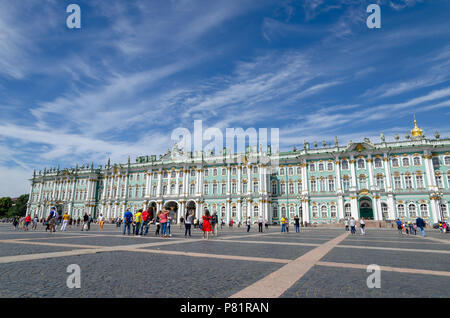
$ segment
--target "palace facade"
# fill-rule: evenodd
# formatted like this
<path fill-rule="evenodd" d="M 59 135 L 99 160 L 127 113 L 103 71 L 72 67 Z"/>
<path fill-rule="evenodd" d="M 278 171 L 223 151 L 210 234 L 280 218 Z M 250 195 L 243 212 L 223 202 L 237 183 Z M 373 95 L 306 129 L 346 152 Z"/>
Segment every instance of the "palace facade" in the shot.
<path fill-rule="evenodd" d="M 77 218 L 86 212 L 95 217 L 101 213 L 109 219 L 122 216 L 127 207 L 132 212 L 149 206 L 154 212 L 168 206 L 177 220 L 184 215 L 188 209 L 195 209 L 196 217 L 200 217 L 205 208 L 218 213 L 220 220 L 240 222 L 250 216 L 253 222 L 261 215 L 270 223 L 279 224 L 282 216 L 286 216 L 292 221 L 297 214 L 304 223 L 336 223 L 347 217 L 381 220 L 415 220 L 419 215 L 431 224 L 449 217 L 450 185 L 450 138 L 443 139 L 436 133 L 435 138 L 426 138 L 414 120 L 414 129 L 401 142 L 397 134 L 394 142 L 386 142 L 382 133 L 380 143 L 373 143 L 367 138 L 360 142 L 353 142 L 340 146 L 336 138 L 334 145 L 312 146 L 305 142 L 303 148 L 285 152 L 272 152 L 270 145 L 264 150 L 260 147 L 247 147 L 246 153 L 228 154 L 225 148 L 220 154 L 206 153 L 185 153 L 176 146 L 158 159 L 154 155 L 137 158 L 135 163 L 109 164 L 95 168 L 91 164 L 63 170 L 56 168 L 35 172 L 32 176 L 28 212 L 44 218 L 55 205 L 60 212 L 67 211 L 73 217 Z"/>

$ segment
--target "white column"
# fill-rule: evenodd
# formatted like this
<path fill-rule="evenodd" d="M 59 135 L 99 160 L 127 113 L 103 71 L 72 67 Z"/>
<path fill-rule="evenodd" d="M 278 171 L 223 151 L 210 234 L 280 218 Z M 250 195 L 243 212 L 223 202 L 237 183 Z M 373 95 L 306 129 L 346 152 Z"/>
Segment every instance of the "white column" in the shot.
<path fill-rule="evenodd" d="M 196 169 L 197 172 L 196 181 L 197 179 L 196 184 L 196 194 L 199 195 L 201 194 L 201 185 L 200 172 L 199 170 L 201 169 Z"/>
<path fill-rule="evenodd" d="M 179 191 L 179 172 L 177 169 L 176 174 L 175 190 L 175 194 L 176 192 L 177 196 L 181 196 L 182 193 L 177 192 Z"/>
<path fill-rule="evenodd" d="M 225 167 L 227 168 L 227 195 L 228 197 L 231 193 L 231 171 L 229 166 Z"/>
<path fill-rule="evenodd" d="M 249 164 L 247 167 L 247 186 L 248 194 L 251 194 L 252 192 L 252 186 L 251 171 L 251 167 Z"/>
<path fill-rule="evenodd" d="M 424 161 L 426 172 L 428 183 L 428 189 L 436 191 L 438 190 L 436 183 L 434 169 L 432 162 L 432 157 L 430 152 L 426 150 L 425 149 L 423 159 L 424 157 Z"/>
<path fill-rule="evenodd" d="M 351 184 L 352 190 L 356 190 L 357 188 L 356 178 L 355 163 L 354 156 L 352 155 L 350 160 L 349 161 L 350 166 L 351 170 L 351 179 L 352 177 Z"/>
<path fill-rule="evenodd" d="M 355 196 L 353 196 L 349 199 L 351 199 L 350 204 L 351 202 L 351 216 L 355 218 L 356 221 L 357 219 L 358 221 L 359 217 L 357 202 L 357 197 Z"/>
<path fill-rule="evenodd" d="M 104 179 L 104 183 L 102 195 L 101 200 L 105 200 L 106 198 L 108 183 L 109 179 L 108 176 L 105 176 Z"/>
<path fill-rule="evenodd" d="M 384 155 L 384 163 L 385 173 L 386 185 L 386 189 L 388 192 L 393 190 L 392 187 L 392 181 L 390 169 L 390 162 L 387 154 L 385 152 Z M 390 207 L 389 208 L 390 210 Z"/>
<path fill-rule="evenodd" d="M 396 212 L 395 214 L 396 208 L 395 210 L 394 196 L 392 194 L 388 194 L 388 201 L 389 217 L 390 220 L 395 220 L 396 216 Z"/>
<path fill-rule="evenodd" d="M 227 222 L 228 224 L 231 219 L 230 206 L 230 204 L 231 204 L 229 200 L 227 200 L 226 203 L 226 212 Z"/>
<path fill-rule="evenodd" d="M 369 189 L 372 190 L 374 185 L 373 174 L 373 161 L 370 154 L 368 156 L 367 162 L 368 162 L 369 180 Z"/>
<path fill-rule="evenodd" d="M 241 200 L 238 200 L 237 205 L 237 215 L 238 221 L 239 223 L 242 219 L 241 210 L 242 203 Z"/>
<path fill-rule="evenodd" d="M 158 172 L 158 176 L 157 191 L 157 196 L 159 197 L 161 196 L 162 188 L 161 190 L 162 186 L 162 168 L 160 168 Z"/>
<path fill-rule="evenodd" d="M 432 196 L 430 201 L 431 205 L 432 217 L 434 223 L 435 223 L 439 222 L 440 218 L 440 212 L 439 201 L 441 200 L 437 200 L 433 197 Z"/>
<path fill-rule="evenodd" d="M 189 172 L 188 170 L 184 170 L 184 176 L 183 174 L 185 181 L 183 183 L 183 195 L 186 196 L 188 195 L 189 187 L 188 183 L 189 177 Z"/>
<path fill-rule="evenodd" d="M 241 166 L 238 166 L 237 170 L 238 176 L 237 187 L 238 187 L 237 191 L 238 195 L 241 195 L 242 189 L 242 173 Z"/>
<path fill-rule="evenodd" d="M 342 184 L 340 166 L 340 162 L 339 158 L 336 158 L 335 164 L 336 176 L 336 192 L 338 193 L 342 193 Z"/>
<path fill-rule="evenodd" d="M 338 195 L 338 211 L 339 219 L 343 219 L 345 217 L 344 204 L 344 199 L 342 195 Z"/>
<path fill-rule="evenodd" d="M 310 207 L 309 200 L 303 200 L 302 204 L 303 210 L 303 221 L 308 223 L 309 225 L 310 223 Z"/>
<path fill-rule="evenodd" d="M 149 171 L 148 170 L 146 174 L 147 176 L 146 182 L 146 186 L 145 197 L 148 198 L 149 198 L 151 194 L 151 182 L 152 174 L 150 170 Z"/>
<path fill-rule="evenodd" d="M 304 194 L 304 195 L 308 193 L 308 181 L 309 181 L 307 177 L 307 167 L 306 160 L 302 165 L 302 170 L 301 168 L 302 174 L 302 194 Z"/>

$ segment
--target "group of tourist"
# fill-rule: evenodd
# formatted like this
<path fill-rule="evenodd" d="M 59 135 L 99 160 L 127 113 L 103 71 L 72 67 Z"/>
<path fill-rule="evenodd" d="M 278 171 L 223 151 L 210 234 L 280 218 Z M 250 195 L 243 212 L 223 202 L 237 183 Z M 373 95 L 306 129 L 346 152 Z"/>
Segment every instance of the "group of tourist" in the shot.
<path fill-rule="evenodd" d="M 426 225 L 426 223 L 420 216 L 416 219 L 416 223 L 412 223 L 412 221 L 407 222 L 403 222 L 399 219 L 396 220 L 397 227 L 399 235 L 402 236 L 404 233 L 408 235 L 417 234 L 417 230 L 419 227 L 421 236 L 425 236 L 425 231 L 424 229 Z"/>
<path fill-rule="evenodd" d="M 346 232 L 350 231 L 351 233 L 351 235 L 356 235 L 356 227 L 357 223 L 354 217 L 349 218 L 351 219 L 346 218 L 344 222 L 345 226 L 345 230 Z M 362 217 L 359 222 L 360 227 L 361 235 L 365 235 L 365 221 L 363 217 Z"/>

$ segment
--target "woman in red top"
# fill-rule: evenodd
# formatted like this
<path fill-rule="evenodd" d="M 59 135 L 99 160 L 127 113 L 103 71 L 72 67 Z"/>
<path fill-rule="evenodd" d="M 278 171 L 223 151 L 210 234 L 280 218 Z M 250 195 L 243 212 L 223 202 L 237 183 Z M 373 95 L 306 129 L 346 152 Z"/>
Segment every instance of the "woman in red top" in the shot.
<path fill-rule="evenodd" d="M 209 238 L 209 232 L 212 232 L 212 227 L 210 223 L 211 217 L 208 209 L 207 211 L 206 209 L 205 214 L 204 216 L 203 214 L 203 222 L 202 226 L 203 234 L 203 239 L 205 239 L 205 233 L 206 231 L 206 236 L 208 240 Z"/>

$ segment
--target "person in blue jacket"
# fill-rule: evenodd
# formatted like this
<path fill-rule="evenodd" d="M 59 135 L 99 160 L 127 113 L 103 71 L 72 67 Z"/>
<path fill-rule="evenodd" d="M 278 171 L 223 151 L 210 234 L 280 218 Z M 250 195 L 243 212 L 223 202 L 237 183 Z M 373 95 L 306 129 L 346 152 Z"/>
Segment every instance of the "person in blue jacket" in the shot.
<path fill-rule="evenodd" d="M 128 235 L 130 235 L 130 226 L 133 220 L 133 214 L 127 209 L 124 215 L 124 220 L 123 235 L 125 235 L 125 231 L 127 228 L 128 232 Z"/>

